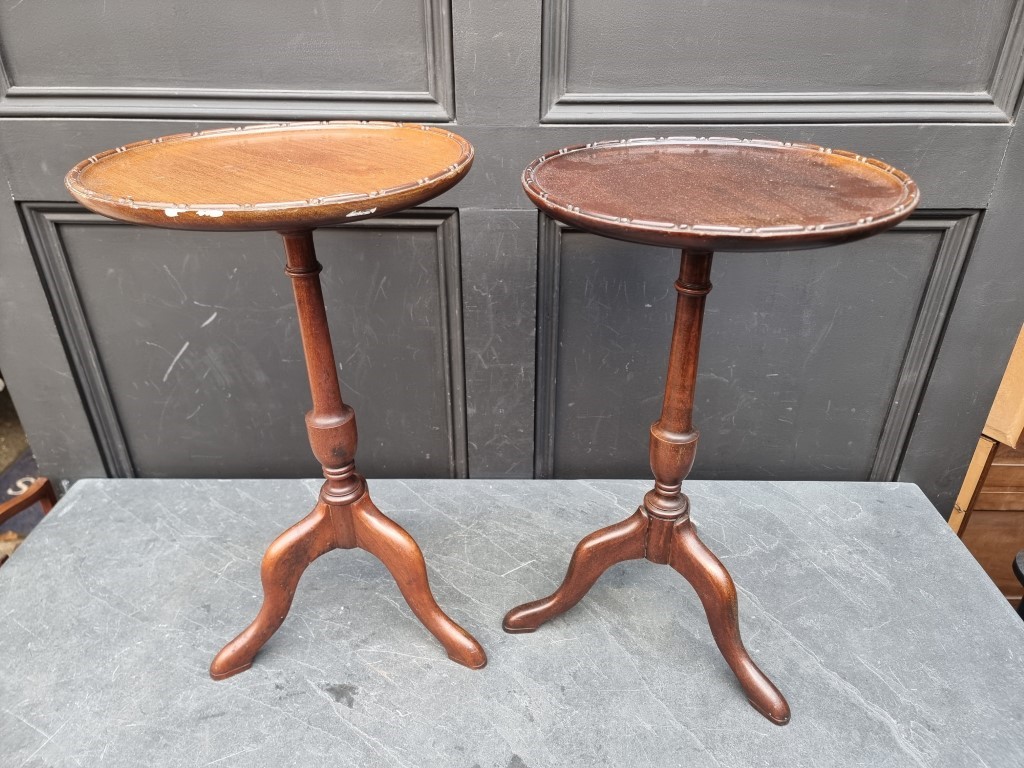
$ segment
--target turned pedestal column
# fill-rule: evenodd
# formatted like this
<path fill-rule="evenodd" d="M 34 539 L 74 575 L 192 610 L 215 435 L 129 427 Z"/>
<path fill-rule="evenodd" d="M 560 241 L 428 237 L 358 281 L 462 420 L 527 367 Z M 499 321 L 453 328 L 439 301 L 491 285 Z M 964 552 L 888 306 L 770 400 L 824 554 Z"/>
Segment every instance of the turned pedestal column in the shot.
<path fill-rule="evenodd" d="M 272 230 L 281 233 L 287 258 L 286 274 L 292 281 L 313 406 L 305 418 L 311 447 L 326 477 L 313 512 L 279 536 L 267 549 L 261 568 L 264 602 L 252 623 L 216 655 L 209 672 L 214 679 L 223 679 L 249 668 L 256 654 L 285 620 L 304 569 L 317 558 L 334 549 L 364 548 L 386 565 L 414 614 L 441 643 L 451 659 L 474 669 L 484 666 L 487 658 L 480 644 L 442 611 L 431 594 L 423 555 L 412 536 L 374 507 L 364 479 L 355 469 L 357 437 L 355 415 L 342 398 L 313 243 L 313 229 L 391 213 L 422 203 L 456 184 L 470 168 L 474 151 L 466 140 L 440 128 L 379 122 L 328 122 L 246 127 L 177 135 L 136 143 L 90 157 L 67 174 L 67 188 L 84 206 L 112 218 L 149 226 L 213 231 Z"/>
<path fill-rule="evenodd" d="M 693 464 L 699 436 L 692 419 L 704 303 L 711 289 L 712 251 L 783 250 L 831 245 L 871 235 L 892 226 L 909 215 L 919 200 L 916 186 L 906 175 L 879 161 L 811 145 L 720 139 L 638 139 L 597 143 L 558 150 L 535 160 L 524 172 L 523 183 L 528 196 L 545 213 L 576 228 L 631 242 L 681 248 L 676 307 L 661 416 L 650 428 L 650 464 L 656 482 L 632 517 L 585 537 L 576 548 L 561 586 L 550 596 L 516 607 L 505 616 L 504 629 L 512 633 L 530 632 L 576 605 L 610 565 L 637 558 L 671 566 L 694 587 L 707 615 L 713 637 L 754 708 L 780 726 L 790 720 L 790 707 L 780 691 L 752 660 L 741 641 L 736 588 L 727 570 L 697 536 L 682 485 Z"/>

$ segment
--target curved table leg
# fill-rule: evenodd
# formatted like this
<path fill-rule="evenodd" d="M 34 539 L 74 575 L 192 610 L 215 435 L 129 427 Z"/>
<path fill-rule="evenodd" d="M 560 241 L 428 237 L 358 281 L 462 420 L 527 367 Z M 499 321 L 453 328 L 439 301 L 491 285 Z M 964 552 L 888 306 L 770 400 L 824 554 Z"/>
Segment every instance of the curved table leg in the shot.
<path fill-rule="evenodd" d="M 334 526 L 326 504 L 320 501 L 308 516 L 285 531 L 268 548 L 262 562 L 261 571 L 264 599 L 257 616 L 249 626 L 217 654 L 210 667 L 210 675 L 215 680 L 221 680 L 248 669 L 257 653 L 282 624 L 288 612 L 301 576 L 310 563 L 323 554 L 335 548 Z"/>
<path fill-rule="evenodd" d="M 580 601 L 599 578 L 609 567 L 623 561 L 644 558 L 646 548 L 646 536 L 648 524 L 646 517 L 639 508 L 635 514 L 625 520 L 590 534 L 577 545 L 562 583 L 554 593 L 548 597 L 527 603 L 511 610 L 504 618 L 503 629 L 510 633 L 525 633 L 534 631 L 541 625 L 571 608 Z"/>
<path fill-rule="evenodd" d="M 738 679 L 753 707 L 773 723 L 783 725 L 789 722 L 790 714 L 788 703 L 776 687 L 756 665 L 742 644 L 738 616 L 737 593 L 732 579 L 724 566 L 699 538 L 690 520 L 686 518 L 676 523 L 673 530 L 669 559 L 669 565 L 681 574 L 695 589 L 705 609 L 712 633 L 720 651 Z"/>
<path fill-rule="evenodd" d="M 420 548 L 409 533 L 377 509 L 367 494 L 351 505 L 352 520 L 357 546 L 371 553 L 381 561 L 393 576 L 403 596 L 416 616 L 444 647 L 450 659 L 472 669 L 482 668 L 488 662 L 483 648 L 471 635 L 444 613 L 435 600 L 430 590 L 425 562 Z"/>
<path fill-rule="evenodd" d="M 389 570 L 416 616 L 443 645 L 451 659 L 473 669 L 485 666 L 487 657 L 478 642 L 440 610 L 430 591 L 425 563 L 418 545 L 406 531 L 378 511 L 370 499 L 364 478 L 356 472 L 354 461 L 357 444 L 355 413 L 343 400 L 319 275 L 322 268 L 316 258 L 312 230 L 282 231 L 287 261 L 286 272 L 292 281 L 313 406 L 305 417 L 310 445 L 323 470 L 325 480 L 314 512 L 280 536 L 268 550 L 261 567 L 265 601 L 253 623 L 215 657 L 210 672 L 213 679 L 222 679 L 248 668 L 257 652 L 284 621 L 305 566 L 331 549 L 360 547 L 376 556 Z"/>

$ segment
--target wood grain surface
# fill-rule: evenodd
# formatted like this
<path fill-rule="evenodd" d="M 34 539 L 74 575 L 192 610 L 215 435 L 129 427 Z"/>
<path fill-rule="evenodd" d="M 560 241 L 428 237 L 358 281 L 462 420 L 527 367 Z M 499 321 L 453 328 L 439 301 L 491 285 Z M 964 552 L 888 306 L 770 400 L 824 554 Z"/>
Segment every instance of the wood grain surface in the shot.
<path fill-rule="evenodd" d="M 551 217 L 589 231 L 628 241 L 708 251 L 737 250 L 776 250 L 817 247 L 865 237 L 888 228 L 909 216 L 919 201 L 918 187 L 907 175 L 881 161 L 814 145 L 761 140 L 691 137 L 608 141 L 561 149 L 538 158 L 523 173 L 523 186 L 533 202 Z"/>
<path fill-rule="evenodd" d="M 265 553 L 261 567 L 264 601 L 255 619 L 217 654 L 210 666 L 210 677 L 219 681 L 249 669 L 259 651 L 282 624 L 289 611 L 301 577 L 310 564 L 331 550 L 359 548 L 376 556 L 390 572 L 414 614 L 441 643 L 451 659 L 475 670 L 486 665 L 486 653 L 477 640 L 442 611 L 433 596 L 422 552 L 411 535 L 373 505 L 365 478 L 356 471 L 355 459 L 358 436 L 354 410 L 343 401 L 320 279 L 321 266 L 315 255 L 312 231 L 283 234 L 287 260 L 286 273 L 292 281 L 313 406 L 305 417 L 311 449 L 322 467 L 325 480 L 313 511 L 274 540 Z"/>
<path fill-rule="evenodd" d="M 565 577 L 554 593 L 511 609 L 502 621 L 504 630 L 514 634 L 532 632 L 577 604 L 609 567 L 620 562 L 641 558 L 673 568 L 691 584 L 701 600 L 716 643 L 753 707 L 773 723 L 785 726 L 792 716 L 786 698 L 750 657 L 740 636 L 736 587 L 728 571 L 699 538 L 690 521 L 690 502 L 681 485 L 692 467 L 699 436 L 692 419 L 702 324 L 706 297 L 711 290 L 712 253 L 683 251 L 676 283 L 677 301 L 661 417 L 650 427 L 650 463 L 656 482 L 634 514 L 625 520 L 592 533 L 581 540 L 574 551 Z"/>
<path fill-rule="evenodd" d="M 415 124 L 339 121 L 261 125 L 179 134 L 138 142 L 94 155 L 75 166 L 66 176 L 66 187 L 77 200 L 91 210 L 119 220 L 158 227 L 200 230 L 299 230 L 381 215 L 414 206 L 447 190 L 467 173 L 475 153 L 470 142 L 441 128 Z"/>

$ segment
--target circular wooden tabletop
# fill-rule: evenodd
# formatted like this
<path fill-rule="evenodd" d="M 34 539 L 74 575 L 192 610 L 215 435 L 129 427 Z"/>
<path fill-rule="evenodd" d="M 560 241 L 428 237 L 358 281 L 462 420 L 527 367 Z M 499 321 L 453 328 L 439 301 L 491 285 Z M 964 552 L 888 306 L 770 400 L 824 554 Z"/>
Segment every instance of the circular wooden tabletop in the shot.
<path fill-rule="evenodd" d="M 73 196 L 87 208 L 112 218 L 145 225 L 193 230 L 299 230 L 376 216 L 417 205 L 452 187 L 470 168 L 474 152 L 469 141 L 438 127 L 388 122 L 331 122 L 261 125 L 174 135 L 135 143 L 89 157 L 70 171 L 64 182 Z"/>
<path fill-rule="evenodd" d="M 847 152 L 810 145 L 759 140 L 689 137 L 608 141 L 566 148 L 542 156 L 525 169 L 522 182 L 529 197 L 544 213 L 575 227 L 623 240 L 695 250 L 783 250 L 829 245 L 871 235 L 898 223 L 910 214 L 920 200 L 917 186 L 906 174 L 880 161 Z"/>

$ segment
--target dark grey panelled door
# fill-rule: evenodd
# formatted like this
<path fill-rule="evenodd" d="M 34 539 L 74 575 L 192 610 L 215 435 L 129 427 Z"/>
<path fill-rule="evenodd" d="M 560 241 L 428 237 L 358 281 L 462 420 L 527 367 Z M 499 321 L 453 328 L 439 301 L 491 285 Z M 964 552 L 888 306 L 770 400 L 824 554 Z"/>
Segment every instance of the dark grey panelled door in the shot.
<path fill-rule="evenodd" d="M 347 395 L 359 411 L 362 465 L 370 476 L 646 476 L 646 425 L 656 416 L 672 307 L 673 253 L 599 239 L 541 218 L 521 194 L 517 176 L 530 159 L 553 147 L 599 139 L 651 135 L 763 136 L 845 147 L 879 156 L 911 173 L 923 188 L 923 208 L 899 228 L 874 239 L 822 251 L 716 257 L 697 400 L 703 436 L 694 475 L 755 478 L 907 479 L 919 483 L 943 509 L 949 505 L 1021 319 L 1021 216 L 1014 211 L 1024 179 L 1024 140 L 1014 128 L 1024 60 L 1021 1 L 805 2 L 758 11 L 732 2 L 553 0 L 480 5 L 464 0 L 260 3 L 65 2 L 0 7 L 0 54 L 4 68 L 0 152 L 11 195 L 0 203 L 0 361 L 44 470 L 56 475 L 225 476 L 306 475 L 315 471 L 298 418 L 308 403 L 289 292 L 274 237 L 147 231 L 108 222 L 70 204 L 60 181 L 72 163 L 101 149 L 154 135 L 243 121 L 352 118 L 406 119 L 450 124 L 477 146 L 477 161 L 467 180 L 422 211 L 317 234 L 337 352 Z"/>

